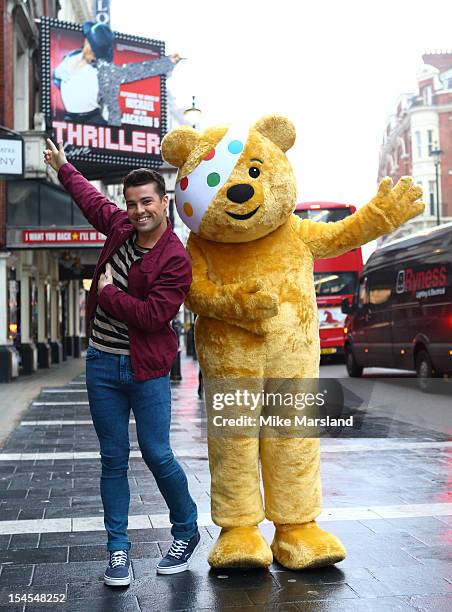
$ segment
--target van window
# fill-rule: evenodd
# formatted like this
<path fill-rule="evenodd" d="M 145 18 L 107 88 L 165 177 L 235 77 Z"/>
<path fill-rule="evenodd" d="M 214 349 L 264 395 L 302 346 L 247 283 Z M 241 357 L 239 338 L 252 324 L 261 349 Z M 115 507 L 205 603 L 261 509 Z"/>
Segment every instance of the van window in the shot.
<path fill-rule="evenodd" d="M 357 274 L 353 272 L 322 272 L 320 273 L 314 272 L 314 284 L 317 296 L 341 295 L 348 294 L 352 294 L 355 292 L 357 283 Z"/>
<path fill-rule="evenodd" d="M 369 302 L 372 306 L 377 307 L 385 304 L 390 300 L 392 292 L 395 287 L 395 281 L 393 269 L 381 269 L 375 271 L 368 275 L 367 280 Z"/>
<path fill-rule="evenodd" d="M 358 307 L 361 306 L 365 305 L 369 303 L 369 298 L 367 288 L 367 277 L 365 277 L 361 279 L 358 292 Z"/>
<path fill-rule="evenodd" d="M 379 305 L 384 303 L 388 301 L 391 295 L 391 289 L 387 288 L 376 288 L 369 290 L 369 303 L 373 305 Z"/>

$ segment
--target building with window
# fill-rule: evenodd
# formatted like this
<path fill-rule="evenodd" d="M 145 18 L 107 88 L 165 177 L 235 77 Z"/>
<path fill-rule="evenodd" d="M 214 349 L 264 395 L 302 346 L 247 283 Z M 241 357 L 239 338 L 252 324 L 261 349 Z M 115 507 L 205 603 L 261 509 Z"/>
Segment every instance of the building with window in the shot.
<path fill-rule="evenodd" d="M 437 224 L 438 210 L 441 222 L 452 221 L 452 51 L 434 51 L 423 54 L 424 65 L 418 76 L 418 93 L 401 94 L 395 113 L 388 118 L 380 152 L 378 180 L 390 175 L 395 183 L 402 175 L 411 175 L 417 184 L 422 185 L 426 207 L 425 213 L 407 224 L 382 241 L 401 237 L 419 229 Z M 437 198 L 435 158 L 430 153 L 438 148 L 442 151 L 438 168 L 438 186 L 439 198 Z"/>
<path fill-rule="evenodd" d="M 18 376 L 19 372 L 30 373 L 37 369 L 38 364 L 50 366 L 51 361 L 61 361 L 63 352 L 60 323 L 64 290 L 59 280 L 58 258 L 47 250 L 22 249 L 15 251 L 10 232 L 20 232 L 21 225 L 31 226 L 39 223 L 39 216 L 46 217 L 51 213 L 51 202 L 61 204 L 62 190 L 52 185 L 53 181 L 42 166 L 42 155 L 45 128 L 40 115 L 39 24 L 40 16 L 56 17 L 60 6 L 58 0 L 34 1 L 4 0 L 0 5 L 0 138 L 3 145 L 3 169 L 0 176 L 0 195 L 0 380 L 10 380 Z M 8 141 L 23 147 L 23 165 L 16 175 L 5 176 L 5 152 Z M 75 287 L 65 288 L 73 291 Z"/>
<path fill-rule="evenodd" d="M 0 5 L 0 171 L 2 167 L 2 142 L 23 145 L 23 172 L 13 175 L 0 174 L 0 381 L 9 381 L 22 374 L 31 374 L 39 368 L 49 368 L 71 356 L 78 357 L 86 342 L 85 299 L 104 238 L 89 225 L 78 208 L 61 186 L 54 172 L 43 164 L 46 133 L 46 126 L 41 107 L 41 90 L 39 56 L 39 22 L 43 16 L 76 23 L 92 20 L 93 0 L 1 0 Z M 164 165 L 162 170 L 168 185 L 171 204 L 170 214 L 180 232 L 184 231 L 174 209 L 174 187 L 176 172 L 174 168 Z M 106 185 L 97 181 L 96 186 L 106 193 L 119 205 L 124 207 L 121 184 Z M 169 94 L 167 112 L 169 127 L 183 121 L 181 113 Z"/>

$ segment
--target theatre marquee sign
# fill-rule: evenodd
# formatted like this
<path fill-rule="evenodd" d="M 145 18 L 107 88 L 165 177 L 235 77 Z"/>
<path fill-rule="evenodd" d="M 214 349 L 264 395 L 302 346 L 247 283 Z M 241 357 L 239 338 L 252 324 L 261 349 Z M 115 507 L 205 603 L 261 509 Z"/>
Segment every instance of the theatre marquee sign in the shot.
<path fill-rule="evenodd" d="M 107 24 L 90 22 L 80 25 L 48 18 L 41 18 L 42 107 L 46 118 L 47 130 L 56 142 L 64 142 L 67 158 L 92 178 L 120 171 L 124 172 L 135 167 L 159 168 L 161 164 L 160 144 L 167 128 L 166 93 L 166 76 L 171 73 L 173 64 L 165 54 L 165 46 L 163 41 L 132 36 L 111 31 Z"/>

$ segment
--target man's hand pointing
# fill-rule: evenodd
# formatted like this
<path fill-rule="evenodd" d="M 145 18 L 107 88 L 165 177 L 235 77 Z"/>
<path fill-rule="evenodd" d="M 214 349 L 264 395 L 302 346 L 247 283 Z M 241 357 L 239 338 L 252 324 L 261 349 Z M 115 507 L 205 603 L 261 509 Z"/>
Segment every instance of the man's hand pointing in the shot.
<path fill-rule="evenodd" d="M 51 166 L 54 170 L 58 172 L 62 165 L 68 162 L 64 152 L 63 143 L 59 143 L 58 148 L 54 144 L 51 139 L 47 139 L 47 143 L 48 147 L 44 152 L 44 159 L 45 163 Z"/>

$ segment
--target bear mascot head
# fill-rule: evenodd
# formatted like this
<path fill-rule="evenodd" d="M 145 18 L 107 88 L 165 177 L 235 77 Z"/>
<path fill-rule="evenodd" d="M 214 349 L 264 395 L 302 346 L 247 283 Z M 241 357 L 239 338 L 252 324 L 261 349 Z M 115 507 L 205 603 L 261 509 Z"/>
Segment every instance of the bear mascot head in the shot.
<path fill-rule="evenodd" d="M 177 128 L 164 138 L 162 145 L 163 157 L 171 164 L 180 168 L 176 189 L 176 206 L 182 221 L 195 233 L 205 239 L 226 243 L 249 242 L 265 236 L 284 223 L 293 211 L 296 199 L 296 181 L 290 164 L 285 154 L 295 143 L 295 128 L 287 118 L 278 116 L 269 116 L 261 119 L 250 128 L 235 126 L 219 126 L 207 129 L 201 135 L 192 128 L 184 126 Z"/>

